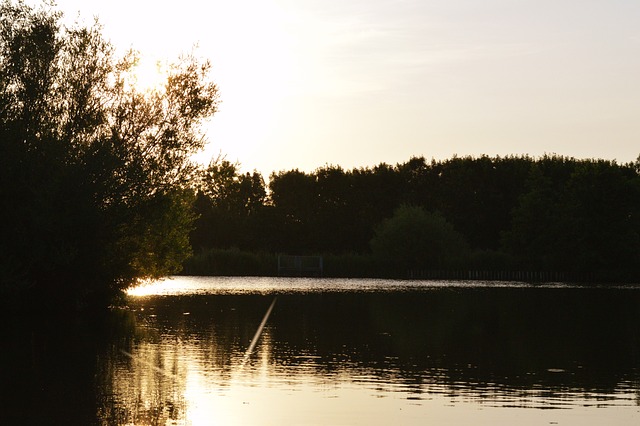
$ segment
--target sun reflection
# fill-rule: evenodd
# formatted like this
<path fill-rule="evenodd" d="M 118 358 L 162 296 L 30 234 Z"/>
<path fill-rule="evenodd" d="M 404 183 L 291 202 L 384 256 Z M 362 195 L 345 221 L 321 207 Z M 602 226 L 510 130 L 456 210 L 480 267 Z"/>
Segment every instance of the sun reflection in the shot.
<path fill-rule="evenodd" d="M 186 380 L 186 387 L 184 395 L 187 406 L 185 416 L 193 426 L 208 425 L 214 424 L 227 425 L 234 424 L 226 411 L 224 405 L 220 396 L 211 391 L 211 385 L 202 374 L 202 367 L 196 364 L 190 365 Z"/>
<path fill-rule="evenodd" d="M 128 288 L 126 291 L 126 295 L 140 297 L 153 295 L 172 294 L 182 293 L 189 288 L 189 281 L 179 277 L 169 277 L 161 279 L 145 281 L 136 286 Z"/>

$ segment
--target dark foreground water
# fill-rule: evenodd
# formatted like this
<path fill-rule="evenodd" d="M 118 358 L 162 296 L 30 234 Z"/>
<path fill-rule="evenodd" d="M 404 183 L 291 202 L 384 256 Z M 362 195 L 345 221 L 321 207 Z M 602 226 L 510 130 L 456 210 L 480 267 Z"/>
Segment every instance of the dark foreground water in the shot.
<path fill-rule="evenodd" d="M 488 283 L 252 278 L 198 278 L 180 277 L 130 291 L 129 309 L 113 310 L 108 316 L 89 322 L 70 319 L 62 324 L 41 318 L 10 317 L 1 325 L 2 348 L 0 424 L 254 425 L 640 425 L 640 290 L 629 288 L 582 288 L 563 285 L 533 286 L 504 283 Z"/>

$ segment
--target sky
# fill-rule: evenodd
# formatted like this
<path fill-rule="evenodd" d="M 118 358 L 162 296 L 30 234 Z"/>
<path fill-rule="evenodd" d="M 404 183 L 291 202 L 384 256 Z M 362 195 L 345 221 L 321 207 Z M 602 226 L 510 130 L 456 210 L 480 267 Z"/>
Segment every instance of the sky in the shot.
<path fill-rule="evenodd" d="M 222 104 L 207 127 L 208 147 L 198 158 L 204 163 L 220 154 L 240 163 L 244 171 L 256 170 L 267 176 L 273 171 L 297 169 L 308 171 L 330 164 L 347 169 L 404 162 L 417 155 L 442 160 L 455 156 L 556 154 L 579 158 L 603 158 L 624 163 L 636 160 L 640 152 L 640 0 L 193 0 L 144 2 L 133 0 L 56 0 L 67 18 L 100 19 L 104 35 L 123 51 L 133 47 L 151 62 L 174 59 L 196 46 L 195 55 L 211 60 L 213 80 L 218 83 Z"/>

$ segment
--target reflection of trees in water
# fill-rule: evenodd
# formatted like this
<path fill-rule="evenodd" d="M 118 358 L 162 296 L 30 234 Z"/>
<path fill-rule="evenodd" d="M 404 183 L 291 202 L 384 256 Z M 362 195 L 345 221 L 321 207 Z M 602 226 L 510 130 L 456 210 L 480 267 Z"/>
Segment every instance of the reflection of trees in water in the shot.
<path fill-rule="evenodd" d="M 0 424 L 12 425 L 73 424 L 97 424 L 104 418 L 102 413 L 113 413 L 113 394 L 111 390 L 111 372 L 115 363 L 114 350 L 119 347 L 125 347 L 135 332 L 133 318 L 127 311 L 113 311 L 90 319 L 77 317 L 72 314 L 68 317 L 56 317 L 54 321 L 46 315 L 20 314 L 3 317 L 0 323 L 0 339 L 3 343 L 0 367 L 0 381 L 3 391 L 2 408 L 0 412 Z"/>
<path fill-rule="evenodd" d="M 122 357 L 112 371 L 111 391 L 115 397 L 108 409 L 112 409 L 118 424 L 155 425 L 169 424 L 171 420 L 177 420 L 184 416 L 185 406 L 184 394 L 186 389 L 187 375 L 186 366 L 176 355 L 174 350 L 167 350 L 161 345 L 150 343 L 144 343 L 135 346 L 133 355 Z"/>
<path fill-rule="evenodd" d="M 381 395 L 397 392 L 420 401 L 444 396 L 453 402 L 478 401 L 487 405 L 522 407 L 559 407 L 579 401 L 589 404 L 614 404 L 606 398 L 620 397 L 640 405 L 640 297 L 636 291 L 617 290 L 465 289 L 407 293 L 281 295 L 251 359 L 242 372 L 239 367 L 246 349 L 273 297 L 256 295 L 151 298 L 132 301 L 132 311 L 115 311 L 99 324 L 55 326 L 42 321 L 25 323 L 15 320 L 2 329 L 5 362 L 1 378 L 4 387 L 12 391 L 6 402 L 11 409 L 0 413 L 2 424 L 34 424 L 43 418 L 81 424 L 165 424 L 186 418 L 190 405 L 188 394 L 194 385 L 194 374 L 212 393 L 223 395 L 237 383 L 258 383 L 267 376 L 272 386 L 363 387 Z"/>
<path fill-rule="evenodd" d="M 493 399 L 513 398 L 511 405 L 528 404 L 533 398 L 562 399 L 569 395 L 596 398 L 615 393 L 623 386 L 637 387 L 640 332 L 636 329 L 640 304 L 636 292 L 597 290 L 559 290 L 496 289 L 488 290 L 439 291 L 426 294 L 391 294 L 306 296 L 307 304 L 295 299 L 288 306 L 282 297 L 277 318 L 289 316 L 304 318 L 275 324 L 276 358 L 290 358 L 285 362 L 294 374 L 299 359 L 291 355 L 310 348 L 317 357 L 313 361 L 320 375 L 340 377 L 343 372 L 364 376 L 373 375 L 382 382 L 401 383 L 412 392 L 445 394 L 452 398 Z"/>
<path fill-rule="evenodd" d="M 575 389 L 612 391 L 622 382 L 632 380 L 638 371 L 639 332 L 635 327 L 638 317 L 638 297 L 633 293 L 587 290 L 563 291 L 513 290 L 465 291 L 459 292 L 446 291 L 420 295 L 326 295 L 303 304 L 294 302 L 288 307 L 305 319 L 275 324 L 276 342 L 287 342 L 283 356 L 311 346 L 320 358 L 315 361 L 328 375 L 345 364 L 370 369 L 377 374 L 387 374 L 389 369 L 409 383 L 420 384 L 425 381 L 441 383 L 456 392 L 457 384 L 474 383 L 473 388 L 554 389 Z M 286 317 L 286 302 L 282 297 L 277 318 Z"/>
<path fill-rule="evenodd" d="M 376 391 L 394 390 L 408 393 L 417 399 L 429 399 L 431 394 L 444 395 L 454 401 L 477 400 L 502 406 L 535 406 L 543 401 L 557 407 L 567 399 L 594 399 L 617 393 L 628 400 L 638 388 L 639 373 L 640 333 L 637 329 L 640 301 L 635 291 L 536 289 L 464 289 L 401 294 L 397 293 L 281 295 L 250 366 L 242 375 L 257 374 L 261 370 L 290 384 L 360 383 Z M 139 351 L 152 366 L 168 366 L 182 375 L 180 384 L 174 385 L 147 364 L 128 362 L 133 371 L 122 375 L 121 382 L 138 392 L 158 386 L 167 386 L 157 398 L 152 393 L 141 398 L 157 407 L 167 407 L 166 400 L 177 406 L 181 405 L 180 389 L 184 390 L 187 371 L 193 366 L 219 386 L 229 386 L 242 356 L 270 302 L 270 297 L 253 295 L 229 296 L 152 299 L 138 303 L 146 309 L 138 315 L 148 332 L 134 348 L 134 355 Z M 631 388 L 625 395 L 621 394 L 623 386 Z"/>
<path fill-rule="evenodd" d="M 231 386 L 232 376 L 237 373 L 239 364 L 260 320 L 262 307 L 238 303 L 239 299 L 205 299 L 186 298 L 159 299 L 150 303 L 135 304 L 137 322 L 135 338 L 114 347 L 102 363 L 103 390 L 102 405 L 97 416 L 107 423 L 149 425 L 166 424 L 184 419 L 189 406 L 186 396 L 191 380 L 201 380 L 203 375 L 210 386 L 214 383 L 222 393 Z M 262 336 L 260 347 L 251 359 L 251 370 L 260 362 L 262 369 L 271 362 L 268 349 L 270 345 L 269 332 L 265 330 Z"/>

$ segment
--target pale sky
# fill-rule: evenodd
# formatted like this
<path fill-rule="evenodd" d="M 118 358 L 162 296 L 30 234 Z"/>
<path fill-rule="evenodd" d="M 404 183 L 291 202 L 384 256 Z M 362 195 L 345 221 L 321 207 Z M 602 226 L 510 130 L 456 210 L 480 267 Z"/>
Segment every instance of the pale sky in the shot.
<path fill-rule="evenodd" d="M 640 153 L 640 0 L 625 0 L 193 0 L 144 2 L 133 0 L 57 0 L 57 5 L 68 17 L 99 18 L 106 36 L 121 49 L 133 47 L 152 60 L 173 59 L 197 43 L 197 54 L 212 61 L 214 81 L 220 86 L 221 108 L 208 127 L 209 146 L 202 159 L 221 153 L 248 171 L 255 169 L 267 176 L 270 172 L 298 168 L 307 172 L 328 164 L 349 168 L 407 161 L 412 156 L 440 159 L 466 155 L 559 154 L 580 158 L 597 157 L 625 162 L 634 161 Z"/>

